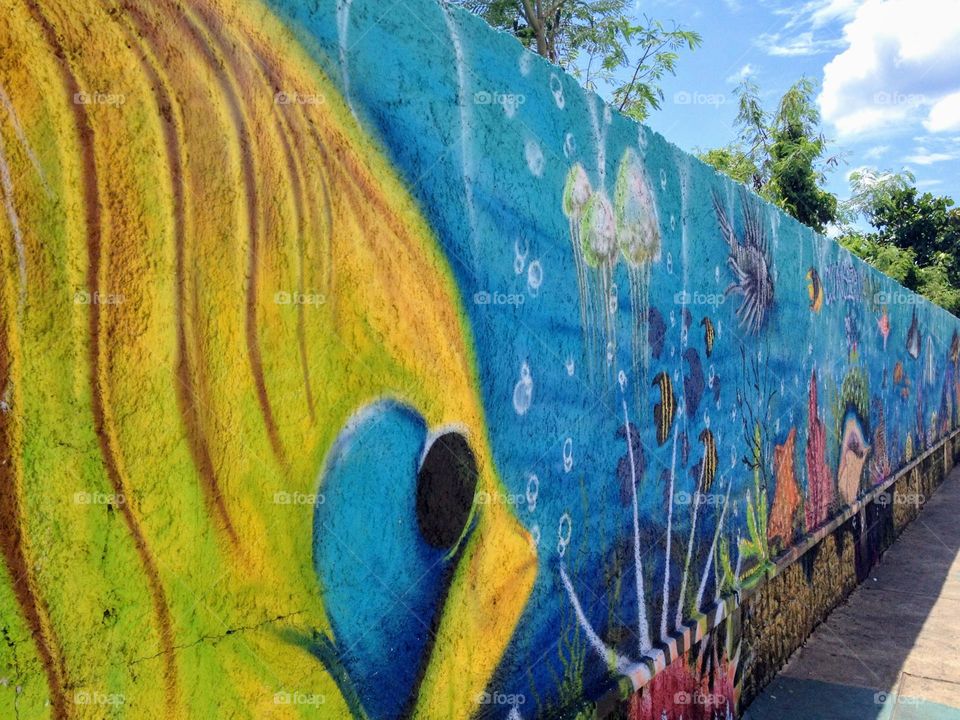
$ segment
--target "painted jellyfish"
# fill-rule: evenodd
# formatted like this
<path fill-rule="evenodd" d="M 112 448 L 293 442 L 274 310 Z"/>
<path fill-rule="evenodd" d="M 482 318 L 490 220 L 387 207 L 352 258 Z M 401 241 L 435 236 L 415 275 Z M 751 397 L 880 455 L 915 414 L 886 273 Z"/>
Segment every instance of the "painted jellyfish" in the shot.
<path fill-rule="evenodd" d="M 581 164 L 577 163 L 570 170 L 567 177 L 563 198 L 563 210 L 569 222 L 570 238 L 575 262 L 581 318 L 581 326 L 585 339 L 592 320 L 591 308 L 588 302 L 586 266 L 583 254 L 583 247 L 580 237 L 580 222 L 585 208 L 592 194 L 591 184 Z"/>
<path fill-rule="evenodd" d="M 605 193 L 596 191 L 587 202 L 580 220 L 580 235 L 584 259 L 587 265 L 596 269 L 599 276 L 599 287 L 594 300 L 596 316 L 603 314 L 603 345 L 616 347 L 615 328 L 614 320 L 609 313 L 605 311 L 612 287 L 613 270 L 617 260 L 616 227 L 613 208 Z"/>
<path fill-rule="evenodd" d="M 634 152 L 628 149 L 622 158 L 614 191 L 614 211 L 617 237 L 619 248 L 627 264 L 632 315 L 635 320 L 633 324 L 633 358 L 635 365 L 641 354 L 641 348 L 649 347 L 646 338 L 640 337 L 638 319 L 644 317 L 648 304 L 647 293 L 649 286 L 650 265 L 660 259 L 661 237 L 657 208 L 649 178 L 641 162 Z"/>

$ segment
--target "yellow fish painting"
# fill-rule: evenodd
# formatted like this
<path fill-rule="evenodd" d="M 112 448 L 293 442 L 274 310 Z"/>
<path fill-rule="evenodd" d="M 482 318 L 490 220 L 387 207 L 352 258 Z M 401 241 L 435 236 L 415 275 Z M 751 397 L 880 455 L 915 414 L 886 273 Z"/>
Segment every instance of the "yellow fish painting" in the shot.
<path fill-rule="evenodd" d="M 757 587 L 874 485 L 930 450 L 954 429 L 960 337 L 957 320 L 916 296 L 600 100 L 565 73 L 453 2 L 407 0 L 396 9 L 375 0 L 9 0 L 0 30 L 0 718 L 57 720 L 239 718 L 350 720 L 548 720 L 599 716 L 610 703 L 637 720 L 739 715 L 741 686 L 752 681 L 737 610 L 742 591 Z M 887 350 L 891 327 L 907 334 L 902 363 Z M 676 701 L 678 692 L 696 698 L 713 689 L 700 709 Z"/>
<path fill-rule="evenodd" d="M 394 482 L 422 488 L 420 524 L 440 543 L 447 574 L 408 716 L 441 720 L 471 715 L 510 638 L 534 583 L 537 562 L 530 536 L 502 502 L 473 507 L 473 485 L 465 482 L 460 517 L 436 519 L 429 495 L 448 473 L 462 470 L 449 456 L 469 450 L 476 490 L 492 498 L 503 492 L 492 458 L 476 380 L 475 352 L 449 266 L 414 201 L 316 64 L 260 1 L 198 0 L 119 4 L 29 0 L 5 5 L 0 32 L 0 162 L 6 211 L 0 227 L 0 457 L 1 616 L 16 644 L 16 662 L 35 677 L 16 698 L 20 717 L 92 717 L 105 708 L 96 699 L 121 699 L 124 717 L 300 717 L 303 708 L 274 696 L 300 692 L 323 698 L 323 717 L 347 717 L 358 712 L 348 687 L 297 638 L 336 636 L 313 565 L 313 514 L 324 503 L 323 463 L 357 412 L 387 400 L 420 417 L 426 438 L 457 428 L 420 469 L 388 464 Z M 3 643 L 0 660 L 6 666 L 13 651 Z"/>

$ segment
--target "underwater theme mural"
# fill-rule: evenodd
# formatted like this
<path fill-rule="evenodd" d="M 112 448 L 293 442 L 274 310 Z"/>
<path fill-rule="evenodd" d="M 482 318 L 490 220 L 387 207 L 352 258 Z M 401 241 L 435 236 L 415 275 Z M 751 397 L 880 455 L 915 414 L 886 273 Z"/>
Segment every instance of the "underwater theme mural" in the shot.
<path fill-rule="evenodd" d="M 392 7 L 370 0 L 158 0 L 151 2 L 4 0 L 0 52 L 0 716 L 23 718 L 325 717 L 373 720 L 479 718 L 523 720 L 591 717 L 595 702 L 612 693 L 624 699 L 630 720 L 732 719 L 738 712 L 741 649 L 732 604 L 767 577 L 776 561 L 958 426 L 960 323 L 581 89 L 575 81 L 475 18 L 433 0 L 408 0 Z"/>

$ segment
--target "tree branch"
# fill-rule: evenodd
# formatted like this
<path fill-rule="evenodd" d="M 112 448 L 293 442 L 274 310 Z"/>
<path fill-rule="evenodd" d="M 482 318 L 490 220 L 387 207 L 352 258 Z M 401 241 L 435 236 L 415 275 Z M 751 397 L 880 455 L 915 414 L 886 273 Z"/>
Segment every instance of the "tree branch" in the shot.
<path fill-rule="evenodd" d="M 536 38 L 538 54 L 549 59 L 549 52 L 544 31 L 543 24 L 539 15 L 530 0 L 522 0 L 524 18 L 533 31 Z"/>

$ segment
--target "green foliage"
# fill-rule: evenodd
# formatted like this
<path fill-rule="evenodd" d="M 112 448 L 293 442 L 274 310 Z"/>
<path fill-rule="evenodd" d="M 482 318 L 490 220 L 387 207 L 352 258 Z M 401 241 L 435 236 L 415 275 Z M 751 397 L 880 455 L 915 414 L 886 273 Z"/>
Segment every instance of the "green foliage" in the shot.
<path fill-rule="evenodd" d="M 960 316 L 960 290 L 955 283 L 957 261 L 955 257 L 947 253 L 937 253 L 932 260 L 931 264 L 920 269 L 920 282 L 918 290 L 925 297 L 956 315 Z"/>
<path fill-rule="evenodd" d="M 862 168 L 851 172 L 849 179 L 851 193 L 849 199 L 840 204 L 840 222 L 847 227 L 861 217 L 869 216 L 873 208 L 888 200 L 895 191 L 911 187 L 915 181 L 915 176 L 907 170 L 897 173 L 888 171 L 882 172 L 869 168 Z"/>
<path fill-rule="evenodd" d="M 759 172 L 758 168 L 742 149 L 735 145 L 696 153 L 699 159 L 735 180 L 741 183 L 750 185 Z"/>
<path fill-rule="evenodd" d="M 879 239 L 914 251 L 920 266 L 930 266 L 938 254 L 954 252 L 960 237 L 960 212 L 952 208 L 954 201 L 948 197 L 936 197 L 928 192 L 919 195 L 915 186 L 893 189 L 889 194 L 880 198 L 868 208 L 867 217 L 876 230 Z M 955 281 L 960 279 L 960 271 L 953 276 Z"/>
<path fill-rule="evenodd" d="M 916 291 L 955 314 L 960 314 L 960 214 L 950 197 L 937 197 L 928 192 L 922 194 L 913 186 L 914 176 L 908 172 L 896 173 L 865 169 L 851 174 L 851 197 L 843 206 L 841 215 L 846 227 L 846 234 L 838 240 L 852 252 L 912 290 Z M 873 232 L 865 233 L 854 230 L 850 225 L 862 218 L 874 227 Z"/>
<path fill-rule="evenodd" d="M 803 78 L 787 90 L 773 111 L 766 110 L 761 102 L 759 88 L 751 81 L 744 81 L 738 88 L 737 141 L 729 147 L 699 154 L 701 159 L 738 181 L 748 183 L 762 196 L 801 222 L 822 233 L 839 218 L 837 198 L 820 187 L 825 183 L 824 169 L 835 166 L 839 159 L 835 156 L 826 156 L 828 142 L 820 130 L 820 116 L 814 100 L 815 85 L 809 79 Z"/>
<path fill-rule="evenodd" d="M 839 243 L 851 252 L 909 289 L 916 291 L 920 284 L 920 271 L 916 263 L 916 259 L 912 250 L 905 250 L 894 245 L 879 241 L 875 235 L 852 233 L 838 238 Z"/>
<path fill-rule="evenodd" d="M 632 22 L 629 12 L 634 4 L 628 0 L 450 0 L 450 4 L 458 5 L 486 19 L 491 25 L 513 33 L 524 45 L 573 74 L 589 89 L 609 88 L 612 101 L 622 112 L 641 120 L 662 104 L 663 94 L 659 84 L 666 75 L 673 75 L 682 50 L 693 50 L 703 42 L 699 34 L 675 24 L 668 26 L 645 15 L 641 25 Z M 631 78 L 624 83 L 621 78 L 625 75 Z"/>

